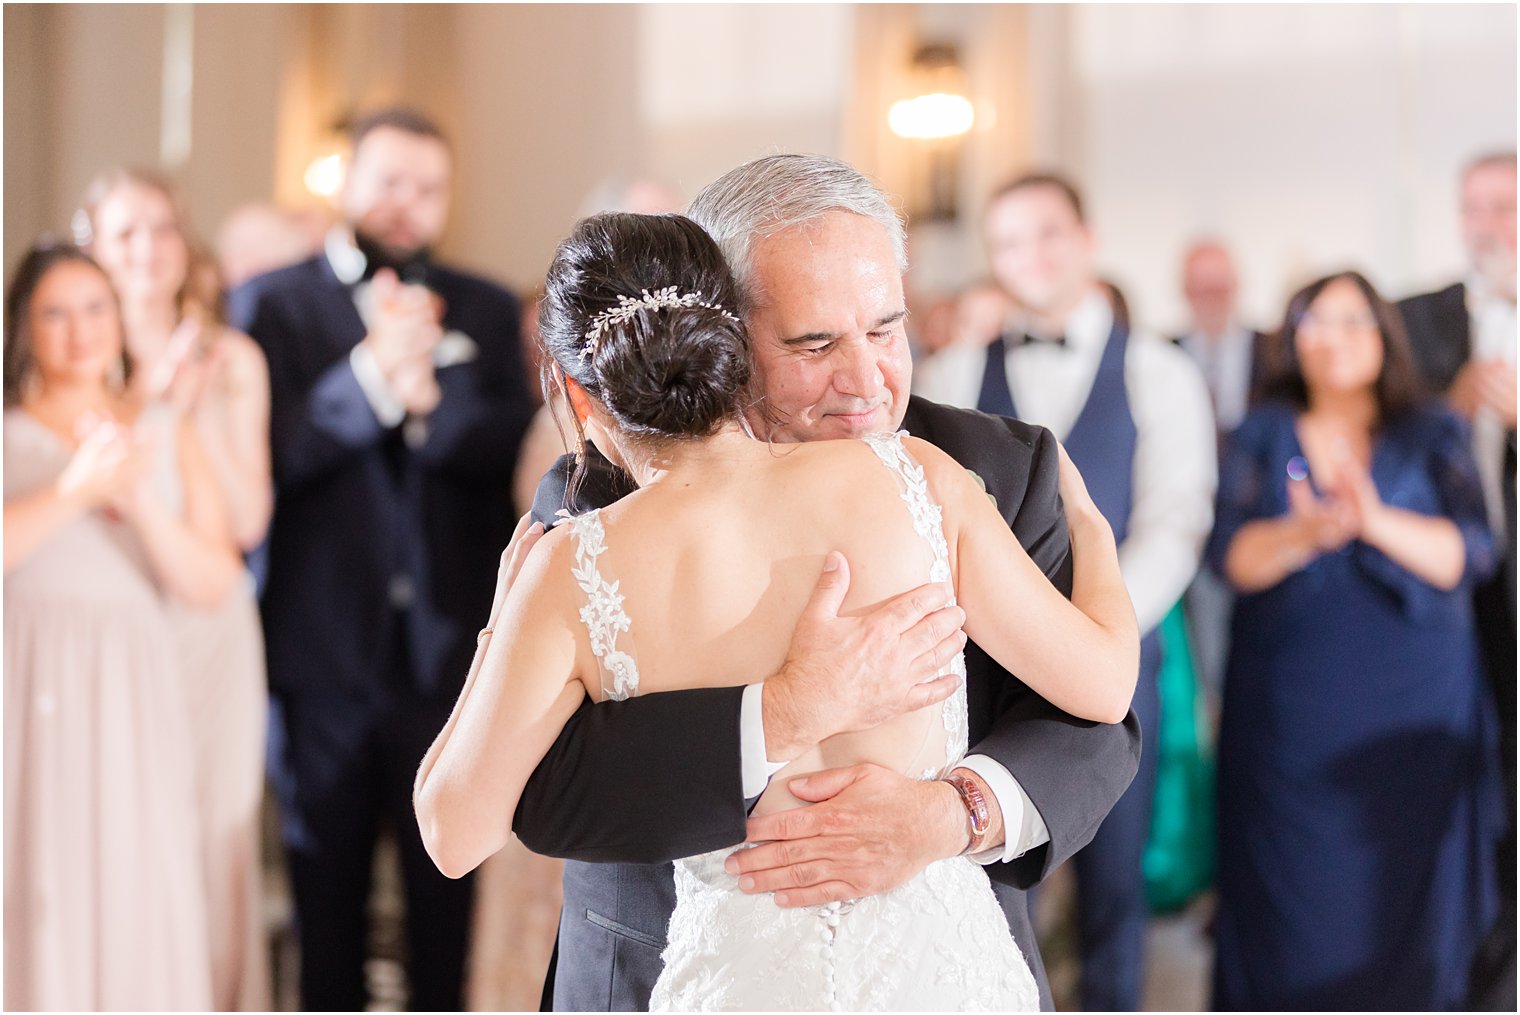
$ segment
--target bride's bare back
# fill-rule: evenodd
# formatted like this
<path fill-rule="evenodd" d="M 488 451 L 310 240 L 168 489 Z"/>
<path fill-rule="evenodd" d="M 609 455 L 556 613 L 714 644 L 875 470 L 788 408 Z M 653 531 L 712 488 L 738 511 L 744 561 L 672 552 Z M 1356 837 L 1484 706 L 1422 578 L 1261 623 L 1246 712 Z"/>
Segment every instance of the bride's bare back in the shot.
<path fill-rule="evenodd" d="M 935 557 L 904 500 L 905 482 L 862 440 L 771 447 L 744 439 L 719 439 L 689 483 L 673 475 L 600 512 L 605 550 L 594 558 L 602 582 L 616 583 L 630 627 L 618 633 L 615 649 L 635 659 L 639 677 L 636 693 L 759 682 L 780 668 L 793 633 L 830 549 L 842 551 L 851 564 L 851 585 L 841 613 L 862 614 L 890 597 L 929 582 Z M 834 736 L 791 762 L 757 805 L 757 814 L 799 803 L 784 788 L 786 776 L 869 761 L 913 776 L 938 774 L 949 762 L 942 706 L 936 704 L 870 730 Z M 577 578 L 571 570 L 588 559 L 574 526 L 564 526 L 553 543 L 544 605 L 576 620 L 588 600 L 584 569 Z M 582 628 L 576 652 L 576 676 L 595 699 L 615 687 L 611 668 L 594 654 L 589 634 Z M 888 437 L 880 445 L 889 455 L 901 445 Z M 953 560 L 940 570 L 948 577 Z"/>

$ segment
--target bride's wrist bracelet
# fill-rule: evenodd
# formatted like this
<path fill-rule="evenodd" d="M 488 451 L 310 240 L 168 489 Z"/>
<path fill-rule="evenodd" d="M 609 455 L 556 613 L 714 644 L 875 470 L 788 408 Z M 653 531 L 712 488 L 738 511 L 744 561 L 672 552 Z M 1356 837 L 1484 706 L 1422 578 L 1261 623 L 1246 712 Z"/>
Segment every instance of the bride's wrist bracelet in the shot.
<path fill-rule="evenodd" d="M 970 855 L 981 851 L 991 824 L 990 813 L 980 788 L 970 779 L 960 774 L 951 774 L 945 780 L 956 790 L 967 813 L 969 824 L 969 844 L 961 855 Z"/>

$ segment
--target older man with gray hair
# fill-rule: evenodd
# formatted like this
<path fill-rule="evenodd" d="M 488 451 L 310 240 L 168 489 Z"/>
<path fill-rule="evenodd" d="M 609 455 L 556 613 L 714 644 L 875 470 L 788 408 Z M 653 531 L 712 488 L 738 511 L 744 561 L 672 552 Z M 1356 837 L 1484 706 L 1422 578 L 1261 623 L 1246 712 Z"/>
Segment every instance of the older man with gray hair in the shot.
<path fill-rule="evenodd" d="M 525 788 L 512 827 L 532 850 L 568 858 L 553 1006 L 559 1010 L 627 1010 L 647 1007 L 675 897 L 670 860 L 748 842 L 727 861 L 743 892 L 771 893 L 778 906 L 807 906 L 877 894 L 902 885 L 935 860 L 967 852 L 987 867 L 1018 943 L 1050 1002 L 1023 892 L 1086 843 L 1136 771 L 1140 736 L 1133 716 L 1113 727 L 1080 721 L 1050 706 L 972 644 L 966 645 L 971 752 L 945 781 L 919 780 L 869 764 L 815 774 L 788 785 L 809 806 L 746 821 L 747 806 L 797 750 L 835 733 L 872 726 L 923 701 L 907 693 L 962 641 L 959 611 L 928 585 L 856 618 L 837 615 L 849 578 L 844 568 L 823 575 L 780 670 L 763 684 L 689 690 L 582 705 Z M 909 395 L 911 361 L 904 326 L 905 242 L 901 220 L 884 194 L 848 164 L 820 156 L 777 155 L 742 165 L 701 191 L 688 211 L 720 244 L 739 283 L 764 399 L 751 424 L 759 436 L 779 443 L 850 437 L 904 428 L 944 449 L 979 477 L 1035 563 L 1065 592 L 1070 592 L 1070 545 L 1057 494 L 1058 447 L 1048 431 L 999 417 L 941 406 Z M 562 506 L 578 511 L 605 505 L 631 486 L 589 449 L 590 476 L 570 494 L 571 461 L 563 458 L 541 483 L 533 513 L 547 525 Z M 971 814 L 957 779 L 987 803 L 986 814 Z"/>
<path fill-rule="evenodd" d="M 1504 556 L 1497 574 L 1474 590 L 1474 605 L 1487 676 L 1498 706 L 1502 771 L 1506 781 L 1507 828 L 1498 849 L 1499 884 L 1504 907 L 1477 960 L 1468 1004 L 1477 1010 L 1510 1010 L 1516 1003 L 1516 597 L 1516 356 L 1517 352 L 1516 253 L 1517 159 L 1514 150 L 1482 155 L 1463 167 L 1460 184 L 1460 226 L 1469 266 L 1464 279 L 1440 291 L 1409 297 L 1399 303 L 1412 346 L 1426 380 L 1472 424 L 1472 444 L 1491 524 Z"/>

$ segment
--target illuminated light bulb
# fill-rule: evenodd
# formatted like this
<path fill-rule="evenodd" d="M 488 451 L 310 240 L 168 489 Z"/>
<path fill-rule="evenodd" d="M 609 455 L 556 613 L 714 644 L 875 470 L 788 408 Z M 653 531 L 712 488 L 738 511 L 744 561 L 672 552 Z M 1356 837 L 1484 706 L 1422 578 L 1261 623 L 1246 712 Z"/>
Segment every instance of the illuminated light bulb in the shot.
<path fill-rule="evenodd" d="M 342 187 L 345 171 L 344 158 L 339 154 L 333 154 L 315 159 L 308 167 L 304 175 L 304 184 L 310 192 L 321 197 L 330 198 L 336 195 Z"/>
<path fill-rule="evenodd" d="M 972 102 L 959 94 L 933 93 L 895 102 L 889 110 L 888 121 L 890 129 L 900 137 L 914 139 L 938 139 L 958 136 L 968 132 L 976 119 Z"/>

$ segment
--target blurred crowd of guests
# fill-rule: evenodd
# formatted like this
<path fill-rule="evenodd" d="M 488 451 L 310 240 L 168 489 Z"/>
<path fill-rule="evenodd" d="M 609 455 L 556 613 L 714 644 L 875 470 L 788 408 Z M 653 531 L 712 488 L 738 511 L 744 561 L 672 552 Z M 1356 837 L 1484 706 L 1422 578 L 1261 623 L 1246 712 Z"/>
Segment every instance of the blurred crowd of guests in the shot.
<path fill-rule="evenodd" d="M 1227 246 L 1201 239 L 1183 257 L 1181 287 L 1192 317 L 1184 334 L 1165 340 L 1136 325 L 1122 292 L 1095 272 L 1096 235 L 1074 183 L 1057 175 L 1027 174 L 992 195 L 983 223 L 992 274 L 918 314 L 916 393 L 1048 426 L 1064 443 L 1112 525 L 1144 640 L 1135 707 L 1145 733 L 1140 773 L 1088 847 L 1076 857 L 1081 1006 L 1090 1010 L 1133 1010 L 1140 1005 L 1146 896 L 1141 860 L 1151 822 L 1162 723 L 1157 674 L 1169 653 L 1183 653 L 1214 697 L 1218 715 L 1216 956 L 1211 1003 L 1218 1009 L 1514 1008 L 1514 903 L 1516 162 L 1513 152 L 1473 160 L 1460 179 L 1462 233 L 1470 263 L 1461 283 L 1393 305 L 1361 274 L 1348 270 L 1314 280 L 1289 297 L 1281 323 L 1269 334 L 1252 329 L 1237 314 L 1238 277 Z M 1164 619 L 1180 609 L 1182 639 L 1163 641 Z"/>
<path fill-rule="evenodd" d="M 325 231 L 268 208 L 244 209 L 222 226 L 223 275 L 195 236 L 170 184 L 151 173 L 111 169 L 89 185 L 73 224 L 74 242 L 44 241 L 29 252 L 9 287 L 5 344 L 6 1006 L 37 1009 L 260 1009 L 270 1007 L 259 834 L 266 769 L 280 815 L 300 943 L 303 1006 L 319 1010 L 364 1010 L 370 883 L 377 834 L 391 826 L 404 870 L 411 1003 L 418 1008 L 459 1009 L 473 884 L 443 878 L 422 851 L 409 803 L 416 765 L 454 703 L 514 517 L 511 476 L 534 402 L 520 344 L 520 304 L 500 286 L 443 266 L 430 254 L 446 223 L 453 166 L 450 144 L 425 116 L 391 108 L 359 121 L 337 223 Z"/>
<path fill-rule="evenodd" d="M 383 827 L 393 831 L 403 872 L 410 1007 L 460 1010 L 475 884 L 442 877 L 424 854 L 409 804 L 415 767 L 457 698 L 511 524 L 565 443 L 534 382 L 533 304 L 433 256 L 448 216 L 454 151 L 432 120 L 397 106 L 358 120 L 335 223 L 251 206 L 222 223 L 214 253 L 198 240 L 169 182 L 153 173 L 110 169 L 86 188 L 70 242 L 44 240 L 28 253 L 7 289 L 5 349 L 5 1001 L 8 1008 L 269 1008 L 258 821 L 266 777 L 278 809 L 295 905 L 304 1009 L 364 1010 L 373 852 Z M 1476 160 L 1461 179 L 1470 274 L 1455 287 L 1393 305 L 1354 271 L 1320 278 L 1294 294 L 1270 336 L 1238 320 L 1235 267 L 1222 242 L 1199 242 L 1186 253 L 1182 286 L 1194 319 L 1170 342 L 1138 328 L 1119 288 L 1097 276 L 1096 237 L 1075 184 L 1055 174 L 1024 175 L 992 195 L 983 225 L 993 276 L 915 313 L 915 390 L 928 397 L 1047 425 L 1065 444 L 1119 538 L 1122 565 L 1144 636 L 1135 707 L 1145 733 L 1137 780 L 1077 860 L 1083 1008 L 1138 1009 L 1147 905 L 1142 868 L 1157 773 L 1161 669 L 1168 653 L 1188 653 L 1219 703 L 1217 963 L 1214 1002 L 1223 1009 L 1514 1006 L 1515 156 Z M 612 181 L 581 210 L 676 211 L 679 199 L 653 184 Z M 1166 618 L 1185 617 L 1188 640 L 1163 640 Z"/>

